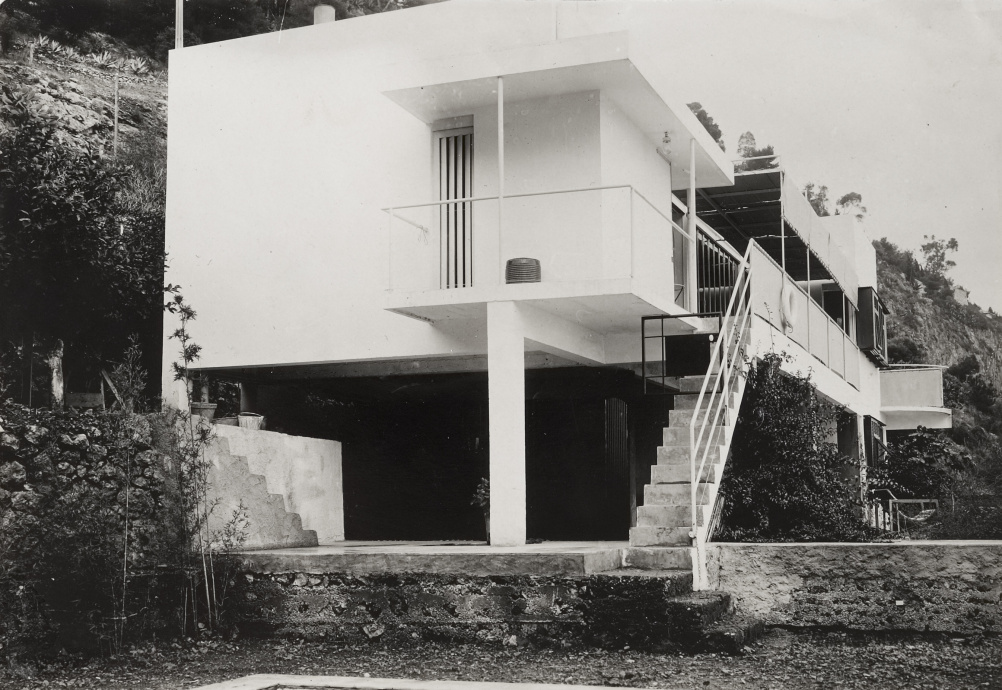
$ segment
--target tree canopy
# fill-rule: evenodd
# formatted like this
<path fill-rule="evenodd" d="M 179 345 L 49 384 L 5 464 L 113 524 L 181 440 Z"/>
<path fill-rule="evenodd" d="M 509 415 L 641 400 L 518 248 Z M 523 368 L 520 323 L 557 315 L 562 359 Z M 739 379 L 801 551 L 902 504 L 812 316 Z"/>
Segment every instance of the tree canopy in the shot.
<path fill-rule="evenodd" d="M 20 13 L 36 22 L 40 30 L 55 34 L 62 40 L 75 42 L 93 32 L 99 32 L 147 52 L 148 56 L 164 61 L 168 49 L 173 48 L 175 0 L 6 0 L 0 8 L 0 12 Z M 185 0 L 185 44 L 206 43 L 308 25 L 313 22 L 313 9 L 319 0 Z M 336 8 L 340 17 L 359 16 L 414 5 L 413 0 L 324 0 Z"/>
<path fill-rule="evenodd" d="M 0 137 L 0 344 L 27 341 L 47 346 L 61 340 L 76 353 L 99 360 L 120 355 L 130 335 L 148 328 L 152 319 L 159 318 L 163 300 L 164 238 L 164 217 L 158 205 L 126 207 L 126 169 L 102 158 L 95 150 L 77 150 L 61 142 L 55 130 L 43 120 L 24 111 Z"/>
<path fill-rule="evenodd" d="M 688 107 L 723 151 L 727 151 L 723 138 L 722 130 L 716 123 L 699 102 L 687 103 Z"/>
<path fill-rule="evenodd" d="M 759 160 L 747 160 L 736 167 L 740 170 L 747 171 L 777 168 L 779 163 L 773 158 L 762 158 L 775 155 L 773 145 L 758 147 L 753 133 L 747 130 L 738 139 L 737 154 L 742 158 Z"/>

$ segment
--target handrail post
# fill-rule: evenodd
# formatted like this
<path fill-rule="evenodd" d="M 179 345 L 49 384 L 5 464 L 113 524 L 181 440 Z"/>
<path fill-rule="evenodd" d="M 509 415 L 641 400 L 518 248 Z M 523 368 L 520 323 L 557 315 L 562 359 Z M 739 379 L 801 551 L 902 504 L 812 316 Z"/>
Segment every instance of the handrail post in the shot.
<path fill-rule="evenodd" d="M 387 260 L 388 276 L 387 289 L 392 291 L 392 234 L 395 215 L 395 209 L 391 208 L 389 210 L 389 216 L 387 238 Z"/>

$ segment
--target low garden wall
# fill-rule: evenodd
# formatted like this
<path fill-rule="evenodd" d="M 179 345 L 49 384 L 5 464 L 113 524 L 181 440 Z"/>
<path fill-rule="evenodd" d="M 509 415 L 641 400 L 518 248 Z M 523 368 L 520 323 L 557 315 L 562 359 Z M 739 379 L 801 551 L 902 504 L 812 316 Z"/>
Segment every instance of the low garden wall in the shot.
<path fill-rule="evenodd" d="M 708 571 L 711 587 L 731 593 L 740 612 L 760 618 L 766 625 L 842 627 L 865 630 L 903 630 L 948 632 L 965 634 L 1002 633 L 1002 541 L 914 542 L 889 543 L 785 544 L 721 543 L 708 545 Z"/>
<path fill-rule="evenodd" d="M 685 575 L 674 577 L 617 576 L 600 574 L 580 576 L 472 576 L 426 573 L 394 573 L 368 574 L 247 571 L 236 576 L 227 606 L 227 618 L 243 635 L 288 637 L 330 641 L 407 643 L 422 640 L 515 645 L 527 643 L 546 645 L 586 644 L 619 648 L 628 643 L 635 648 L 683 646 L 696 638 L 699 631 L 729 610 L 729 597 L 716 593 L 691 594 L 691 579 Z"/>

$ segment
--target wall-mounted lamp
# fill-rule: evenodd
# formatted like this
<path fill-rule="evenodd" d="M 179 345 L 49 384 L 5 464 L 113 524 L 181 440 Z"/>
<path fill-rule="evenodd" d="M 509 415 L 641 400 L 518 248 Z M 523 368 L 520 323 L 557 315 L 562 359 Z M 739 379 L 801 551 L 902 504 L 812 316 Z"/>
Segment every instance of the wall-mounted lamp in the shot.
<path fill-rule="evenodd" d="M 671 138 L 668 132 L 665 130 L 661 145 L 656 149 L 659 155 L 667 162 L 672 163 L 669 159 L 671 152 Z"/>

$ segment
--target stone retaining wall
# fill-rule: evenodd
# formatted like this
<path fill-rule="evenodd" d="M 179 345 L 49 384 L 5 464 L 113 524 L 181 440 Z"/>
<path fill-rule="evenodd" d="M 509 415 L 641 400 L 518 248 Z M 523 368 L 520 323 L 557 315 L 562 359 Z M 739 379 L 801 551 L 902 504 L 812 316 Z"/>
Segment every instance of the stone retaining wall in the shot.
<path fill-rule="evenodd" d="M 283 572 L 266 573 L 245 571 L 237 575 L 227 607 L 230 620 L 244 635 L 273 636 L 355 642 L 368 640 L 401 643 L 424 639 L 472 643 L 565 645 L 582 643 L 608 647 L 660 647 L 683 646 L 702 628 L 728 611 L 730 598 L 717 593 L 691 594 L 691 578 L 680 573 L 662 577 L 621 575 L 551 576 L 465 576 L 427 573 L 367 574 Z"/>
<path fill-rule="evenodd" d="M 867 630 L 905 630 L 974 633 L 985 632 L 1002 633 L 1002 541 L 963 542 L 915 542 L 855 544 L 708 544 L 708 568 L 711 587 L 731 593 L 740 612 L 761 618 L 766 624 L 797 626 L 833 626 Z"/>

